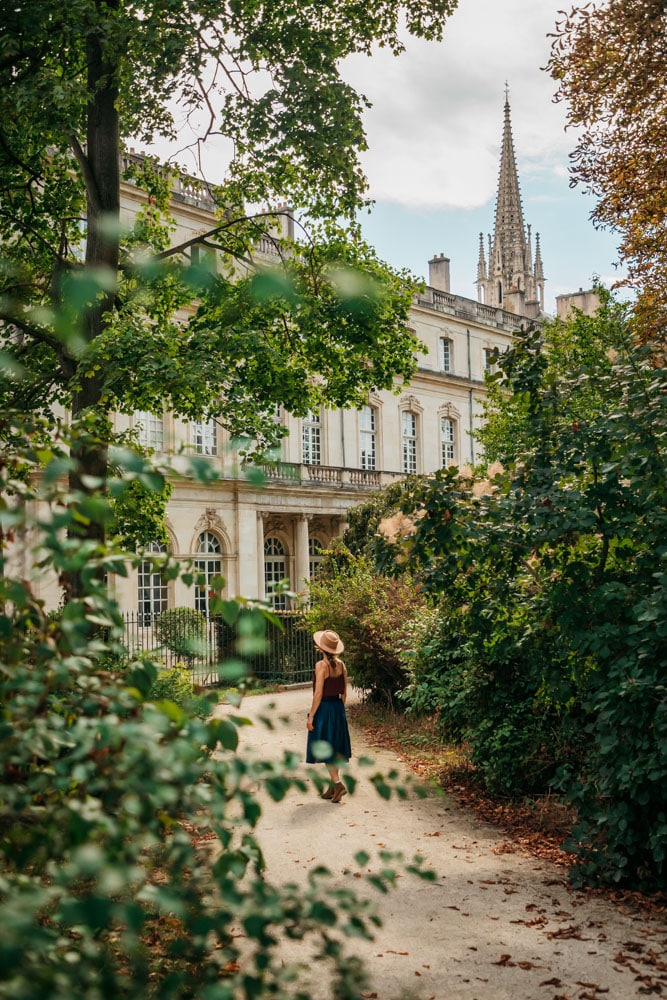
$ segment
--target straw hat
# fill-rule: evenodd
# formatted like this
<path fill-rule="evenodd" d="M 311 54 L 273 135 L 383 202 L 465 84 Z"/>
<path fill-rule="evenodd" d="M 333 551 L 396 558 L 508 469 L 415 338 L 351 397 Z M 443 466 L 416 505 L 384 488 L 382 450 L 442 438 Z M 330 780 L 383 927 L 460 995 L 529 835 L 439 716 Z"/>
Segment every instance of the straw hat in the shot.
<path fill-rule="evenodd" d="M 336 632 L 330 629 L 315 632 L 313 637 L 316 646 L 325 652 L 334 655 L 341 653 L 344 649 L 344 644 Z"/>

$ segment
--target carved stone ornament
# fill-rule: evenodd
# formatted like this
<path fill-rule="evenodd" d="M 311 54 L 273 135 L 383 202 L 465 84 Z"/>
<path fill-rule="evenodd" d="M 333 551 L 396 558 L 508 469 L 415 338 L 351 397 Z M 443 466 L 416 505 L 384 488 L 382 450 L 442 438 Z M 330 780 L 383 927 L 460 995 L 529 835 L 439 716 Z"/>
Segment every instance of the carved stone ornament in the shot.
<path fill-rule="evenodd" d="M 417 397 L 413 394 L 409 394 L 401 397 L 399 404 L 401 408 L 406 408 L 412 410 L 422 411 L 423 407 Z"/>
<path fill-rule="evenodd" d="M 197 535 L 205 531 L 212 531 L 225 536 L 227 533 L 224 521 L 215 508 L 207 508 L 196 523 L 195 528 Z"/>
<path fill-rule="evenodd" d="M 287 528 L 284 519 L 274 515 L 270 515 L 264 517 L 264 531 L 266 536 L 270 536 L 277 533 L 287 534 Z"/>
<path fill-rule="evenodd" d="M 461 414 L 455 405 L 450 402 L 447 402 L 440 407 L 438 411 L 439 416 L 446 417 L 455 420 L 460 420 Z"/>

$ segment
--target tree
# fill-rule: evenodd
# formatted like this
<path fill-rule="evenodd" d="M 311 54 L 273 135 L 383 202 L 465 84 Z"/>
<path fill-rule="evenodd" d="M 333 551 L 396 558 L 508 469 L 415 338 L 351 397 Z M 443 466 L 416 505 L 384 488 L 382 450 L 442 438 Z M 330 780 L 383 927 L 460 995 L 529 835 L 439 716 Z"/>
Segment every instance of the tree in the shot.
<path fill-rule="evenodd" d="M 663 0 L 611 0 L 603 5 L 586 4 L 572 9 L 557 25 L 548 69 L 559 85 L 557 98 L 568 103 L 568 124 L 580 130 L 571 165 L 573 183 L 581 183 L 599 200 L 592 216 L 596 223 L 619 231 L 621 257 L 628 264 L 630 281 L 640 292 L 636 316 L 644 337 L 664 336 L 667 314 L 667 255 L 664 237 L 667 202 L 667 91 L 665 84 L 667 15 Z"/>
<path fill-rule="evenodd" d="M 500 361 L 508 396 L 498 410 L 499 428 L 490 427 L 490 441 L 501 442 L 513 414 L 518 416 L 518 443 L 512 467 L 489 467 L 485 477 L 455 469 L 442 470 L 403 504 L 416 529 L 385 548 L 384 567 L 403 573 L 406 566 L 440 604 L 441 624 L 416 656 L 408 703 L 438 712 L 444 734 L 467 742 L 480 775 L 493 790 L 513 795 L 562 789 L 576 809 L 578 821 L 569 845 L 577 855 L 575 879 L 652 890 L 664 887 L 667 864 L 667 822 L 663 800 L 667 765 L 663 749 L 667 736 L 667 580 L 664 569 L 667 516 L 664 487 L 667 470 L 667 370 L 656 366 L 651 349 L 638 345 L 620 309 L 610 300 L 594 320 L 579 316 L 553 331 L 559 336 L 551 359 L 530 336 L 519 340 Z"/>
<path fill-rule="evenodd" d="M 306 792 L 307 784 L 295 771 L 300 757 L 287 750 L 281 760 L 261 760 L 239 747 L 239 731 L 248 721 L 232 709 L 225 717 L 210 717 L 217 695 L 210 696 L 205 720 L 194 717 L 203 704 L 193 705 L 175 673 L 159 671 L 159 659 L 147 654 L 128 654 L 119 610 L 99 579 L 124 570 L 128 555 L 108 546 L 100 554 L 91 543 L 69 544 L 63 531 L 83 514 L 104 524 L 111 514 L 108 497 L 72 496 L 61 476 L 74 444 L 66 428 L 60 440 L 34 445 L 35 423 L 22 424 L 18 413 L 12 420 L 14 444 L 25 464 L 43 468 L 40 484 L 24 483 L 25 500 L 39 499 L 54 515 L 41 518 L 38 563 L 64 573 L 82 567 L 83 600 L 71 599 L 58 613 L 50 615 L 0 551 L 0 828 L 0 996 L 24 1000 L 114 997 L 140 998 L 207 997 L 216 1000 L 307 997 L 297 964 L 286 964 L 277 945 L 286 938 L 304 942 L 304 964 L 315 954 L 336 998 L 353 1000 L 366 983 L 361 963 L 347 950 L 346 939 L 369 935 L 379 921 L 372 900 L 359 900 L 349 886 L 332 885 L 323 866 L 314 866 L 306 888 L 272 883 L 267 877 L 255 828 L 260 817 L 259 788 L 278 802 L 295 786 Z M 0 524 L 7 533 L 35 530 L 32 504 L 9 504 L 6 490 L 19 488 L 13 464 L 0 459 Z M 217 599 L 216 610 L 237 627 L 247 650 L 260 648 L 266 610 Z M 114 459 L 120 475 L 109 480 L 109 495 L 122 491 L 140 470 L 130 452 Z M 364 876 L 369 884 L 386 891 L 395 879 L 384 851 L 380 870 Z M 221 680 L 234 684 L 242 674 L 238 661 L 221 666 Z M 140 466 L 147 478 L 159 475 L 144 458 Z M 377 774 L 376 785 L 387 798 L 391 787 Z M 176 577 L 180 566 L 170 559 L 163 570 Z"/>
<path fill-rule="evenodd" d="M 573 424 L 582 425 L 605 416 L 609 404 L 599 385 L 600 372 L 611 372 L 620 347 L 625 343 L 630 306 L 616 300 L 606 288 L 596 286 L 601 305 L 594 316 L 588 316 L 577 310 L 565 321 L 557 318 L 545 324 L 541 329 L 516 333 L 512 351 L 499 358 L 496 372 L 488 378 L 488 392 L 484 405 L 485 421 L 476 433 L 483 447 L 485 464 L 498 462 L 508 466 L 548 446 L 562 430 Z M 571 398 L 561 392 L 562 381 L 579 375 L 580 379 L 577 394 Z"/>
<path fill-rule="evenodd" d="M 16 4 L 3 0 L 0 11 L 0 239 L 2 246 L 0 317 L 4 350 L 13 367 L 2 381 L 4 399 L 48 411 L 57 400 L 89 431 L 74 440 L 78 452 L 70 473 L 72 491 L 86 495 L 106 479 L 110 411 L 170 407 L 179 416 L 215 416 L 232 431 L 269 443 L 276 432 L 270 416 L 279 402 L 298 415 L 324 402 L 336 406 L 363 402 L 370 388 L 386 388 L 412 371 L 415 340 L 405 324 L 411 293 L 410 283 L 381 265 L 350 220 L 365 200 L 365 183 L 357 158 L 365 143 L 360 115 L 365 102 L 340 76 L 341 60 L 379 44 L 400 52 L 399 24 L 417 36 L 438 39 L 456 0 L 384 0 L 369 7 L 347 0 L 326 5 L 288 0 L 213 4 L 200 0 L 137 4 L 108 0 Z M 169 248 L 169 172 L 147 162 L 131 169 L 132 177 L 150 195 L 130 234 L 119 233 L 120 149 L 125 136 L 149 143 L 155 135 L 174 136 L 176 108 L 211 114 L 201 139 L 215 130 L 228 140 L 230 153 L 224 180 L 213 190 L 221 221 L 201 242 L 217 251 L 222 263 L 215 273 L 197 265 L 189 247 Z M 312 234 L 292 247 L 282 245 L 283 269 L 279 274 L 255 268 L 239 273 L 234 262 L 252 260 L 252 249 L 276 220 L 246 208 L 281 200 L 305 214 Z M 101 525 L 82 518 L 70 530 L 101 542 Z"/>

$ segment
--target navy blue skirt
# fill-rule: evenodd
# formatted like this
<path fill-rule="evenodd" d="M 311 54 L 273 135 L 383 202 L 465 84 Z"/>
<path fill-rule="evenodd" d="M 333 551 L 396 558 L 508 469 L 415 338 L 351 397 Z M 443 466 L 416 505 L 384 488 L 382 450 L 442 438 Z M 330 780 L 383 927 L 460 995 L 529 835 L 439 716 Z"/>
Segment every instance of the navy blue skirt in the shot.
<path fill-rule="evenodd" d="M 306 763 L 334 763 L 341 760 L 349 760 L 351 756 L 351 748 L 350 739 L 344 703 L 338 695 L 323 698 L 313 720 L 313 730 L 308 732 L 306 758 Z M 329 746 L 314 747 L 319 741 Z"/>

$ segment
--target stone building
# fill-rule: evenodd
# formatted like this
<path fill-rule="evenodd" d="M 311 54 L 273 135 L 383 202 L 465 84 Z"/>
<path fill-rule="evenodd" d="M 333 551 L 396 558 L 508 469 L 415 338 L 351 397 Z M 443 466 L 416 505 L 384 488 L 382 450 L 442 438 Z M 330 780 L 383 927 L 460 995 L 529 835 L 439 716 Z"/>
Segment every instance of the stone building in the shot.
<path fill-rule="evenodd" d="M 168 412 L 115 417 L 116 430 L 136 425 L 142 442 L 160 454 L 189 450 L 209 462 L 219 478 L 206 484 L 186 478 L 176 479 L 166 515 L 170 552 L 178 558 L 195 560 L 196 568 L 207 577 L 222 575 L 226 581 L 226 597 L 269 598 L 278 607 L 287 607 L 286 596 L 272 594 L 277 583 L 285 579 L 297 593 L 314 572 L 322 550 L 345 529 L 348 509 L 368 499 L 372 493 L 407 475 L 429 473 L 449 464 L 474 464 L 479 455 L 474 433 L 480 422 L 485 372 L 493 363 L 493 352 L 506 350 L 516 330 L 538 316 L 543 299 L 543 278 L 538 246 L 534 264 L 530 266 L 530 234 L 525 238 L 507 102 L 506 106 L 496 217 L 489 266 L 481 259 L 477 278 L 484 302 L 458 295 L 450 290 L 449 261 L 442 253 L 430 260 L 428 287 L 415 298 L 409 319 L 422 345 L 412 383 L 397 395 L 387 392 L 371 394 L 362 410 L 321 410 L 301 419 L 282 411 L 275 414 L 288 430 L 278 465 L 267 468 L 265 485 L 257 486 L 236 472 L 229 442 L 213 421 L 183 422 Z M 208 611 L 208 587 L 187 588 L 182 581 L 165 582 L 148 562 L 126 580 L 116 578 L 117 597 L 122 609 L 147 622 L 164 608 L 186 605 Z M 174 189 L 175 245 L 197 237 L 214 227 L 213 205 L 204 188 L 183 178 Z M 142 193 L 127 183 L 122 191 L 122 213 L 131 217 Z M 54 590 L 46 596 L 56 604 L 58 596 Z M 269 240 L 263 250 L 270 255 Z"/>

